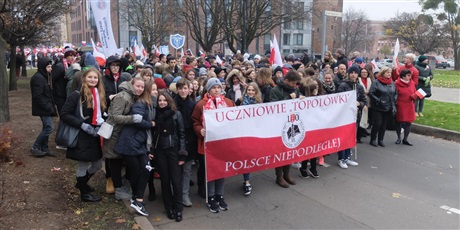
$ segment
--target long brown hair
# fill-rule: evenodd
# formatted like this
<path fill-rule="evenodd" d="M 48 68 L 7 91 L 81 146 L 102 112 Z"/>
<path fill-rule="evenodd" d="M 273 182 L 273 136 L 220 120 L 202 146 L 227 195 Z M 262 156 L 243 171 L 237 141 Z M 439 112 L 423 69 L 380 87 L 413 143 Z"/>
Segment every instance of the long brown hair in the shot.
<path fill-rule="evenodd" d="M 89 109 L 93 108 L 93 102 L 92 93 L 90 89 L 90 88 L 86 82 L 86 78 L 88 74 L 92 72 L 97 74 L 98 78 L 98 82 L 96 86 L 97 90 L 98 90 L 100 106 L 101 107 L 101 111 L 105 111 L 107 107 L 106 103 L 105 92 L 102 80 L 102 75 L 96 68 L 92 67 L 84 71 L 82 78 L 82 85 L 80 90 L 80 94 L 83 99 L 82 104 L 86 104 L 86 107 Z"/>
<path fill-rule="evenodd" d="M 257 73 L 256 81 L 259 87 L 263 87 L 267 85 L 272 86 L 270 85 L 274 85 L 273 79 L 271 78 L 272 74 L 272 72 L 270 68 L 267 68 L 263 67 L 262 69 L 261 67 Z"/>
<path fill-rule="evenodd" d="M 177 109 L 177 108 L 172 97 L 171 97 L 167 91 L 163 90 L 159 90 L 157 99 L 157 103 L 158 105 L 158 101 L 160 97 L 160 96 L 164 96 L 167 102 L 171 109 L 171 110 L 176 111 Z"/>
<path fill-rule="evenodd" d="M 243 101 L 244 97 L 247 93 L 249 86 L 253 86 L 253 87 L 255 91 L 255 103 L 261 103 L 263 102 L 261 92 L 256 82 L 251 82 L 247 84 L 247 86 L 244 91 L 240 100 Z"/>
<path fill-rule="evenodd" d="M 143 77 L 137 77 L 137 76 L 130 81 L 131 85 L 134 85 L 135 82 L 138 81 L 144 82 L 144 90 L 142 94 L 138 96 L 137 96 L 139 101 L 140 100 L 150 106 L 152 105 L 152 99 L 150 94 L 151 92 L 147 90 L 146 91 L 146 87 L 147 83 L 144 81 Z"/>

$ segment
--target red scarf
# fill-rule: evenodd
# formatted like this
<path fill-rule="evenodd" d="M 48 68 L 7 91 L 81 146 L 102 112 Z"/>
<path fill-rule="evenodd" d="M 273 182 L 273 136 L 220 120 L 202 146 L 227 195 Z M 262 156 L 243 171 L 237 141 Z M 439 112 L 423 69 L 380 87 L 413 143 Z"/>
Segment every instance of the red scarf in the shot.
<path fill-rule="evenodd" d="M 363 84 L 367 90 L 367 88 L 368 78 L 361 78 L 361 80 L 363 83 Z"/>
<path fill-rule="evenodd" d="M 93 113 L 92 120 L 91 124 L 93 125 L 97 125 L 97 119 L 98 113 L 97 115 L 98 109 L 98 100 L 96 91 L 95 87 L 91 87 L 91 89 L 93 100 Z"/>
<path fill-rule="evenodd" d="M 225 97 L 222 95 L 215 97 L 212 96 L 208 93 L 206 93 L 203 99 L 207 101 L 203 108 L 203 110 L 211 110 L 228 107 L 226 103 L 225 102 Z M 204 118 L 204 112 L 201 118 L 203 126 L 204 127 L 205 127 Z"/>
<path fill-rule="evenodd" d="M 120 78 L 120 73 L 114 73 L 113 75 L 115 82 L 118 82 L 119 76 Z"/>
<path fill-rule="evenodd" d="M 381 76 L 377 76 L 378 81 L 382 83 L 382 84 L 389 85 L 393 82 L 391 78 L 384 78 Z"/>

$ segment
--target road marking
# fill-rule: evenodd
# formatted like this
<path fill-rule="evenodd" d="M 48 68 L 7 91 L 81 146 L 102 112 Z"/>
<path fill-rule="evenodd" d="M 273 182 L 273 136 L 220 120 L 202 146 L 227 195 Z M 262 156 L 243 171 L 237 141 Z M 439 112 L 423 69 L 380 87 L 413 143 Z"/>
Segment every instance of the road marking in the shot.
<path fill-rule="evenodd" d="M 448 206 L 444 205 L 440 206 L 440 208 L 451 212 L 454 213 L 459 214 L 460 216 L 460 210 L 455 208 L 452 208 Z"/>

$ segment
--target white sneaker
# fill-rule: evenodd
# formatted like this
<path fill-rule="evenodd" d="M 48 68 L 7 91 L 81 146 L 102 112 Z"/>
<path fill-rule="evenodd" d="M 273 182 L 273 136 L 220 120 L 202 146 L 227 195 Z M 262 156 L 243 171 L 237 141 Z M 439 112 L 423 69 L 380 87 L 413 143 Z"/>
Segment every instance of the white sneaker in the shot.
<path fill-rule="evenodd" d="M 358 163 L 350 159 L 347 159 L 345 163 L 348 165 L 353 166 L 358 166 Z"/>
<path fill-rule="evenodd" d="M 298 169 L 301 168 L 301 163 L 297 162 L 294 162 L 291 166 L 294 168 Z"/>
<path fill-rule="evenodd" d="M 65 147 L 61 147 L 63 146 L 56 145 L 56 149 L 63 150 L 67 150 L 67 148 Z"/>
<path fill-rule="evenodd" d="M 339 160 L 338 163 L 339 166 L 344 169 L 347 169 L 348 167 L 344 160 Z"/>

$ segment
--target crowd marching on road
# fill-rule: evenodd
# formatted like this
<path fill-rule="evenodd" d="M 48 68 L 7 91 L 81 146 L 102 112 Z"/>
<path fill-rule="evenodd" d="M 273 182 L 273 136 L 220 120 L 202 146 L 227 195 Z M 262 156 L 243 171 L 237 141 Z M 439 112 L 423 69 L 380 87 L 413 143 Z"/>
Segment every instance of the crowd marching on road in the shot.
<path fill-rule="evenodd" d="M 105 166 L 106 192 L 113 195 L 116 200 L 129 200 L 132 208 L 141 215 L 148 216 L 149 212 L 144 201 L 144 192 L 148 189 L 148 200 L 155 200 L 157 193 L 154 186 L 154 178 L 160 178 L 163 203 L 168 218 L 180 222 L 187 211 L 184 207 L 192 207 L 191 192 L 190 185 L 196 184 L 191 176 L 191 166 L 197 165 L 196 183 L 200 197 L 206 200 L 209 210 L 214 213 L 228 210 L 230 205 L 225 202 L 225 179 L 206 181 L 206 172 L 204 143 L 207 131 L 203 121 L 204 111 L 228 107 L 295 99 L 355 90 L 357 99 L 356 132 L 349 135 L 356 135 L 356 143 L 362 143 L 364 138 L 370 136 L 369 144 L 376 147 L 384 147 L 390 142 L 384 140 L 386 130 L 392 125 L 397 134 L 394 144 L 413 145 L 409 140 L 411 125 L 418 116 L 423 116 L 424 98 L 415 92 L 422 88 L 429 98 L 431 94 L 430 83 L 434 76 L 427 63 L 426 56 L 405 55 L 404 65 L 392 68 L 386 67 L 379 69 L 373 64 L 366 64 L 358 52 L 354 52 L 349 61 L 343 50 L 327 51 L 322 60 L 310 60 L 306 54 L 302 59 L 292 55 L 286 56 L 282 66 L 270 63 L 269 56 L 242 54 L 238 53 L 226 59 L 218 54 L 197 57 L 185 54 L 180 56 L 151 54 L 147 59 L 142 61 L 128 51 L 122 56 L 109 56 L 104 67 L 99 65 L 92 53 L 86 53 L 67 47 L 62 56 L 53 60 L 44 54 L 37 60 L 37 70 L 30 82 L 32 94 L 32 115 L 41 117 L 43 128 L 29 152 L 36 157 L 55 156 L 49 148 L 49 138 L 54 129 L 53 117 L 59 116 L 61 121 L 78 130 L 76 143 L 58 147 L 67 149 L 66 157 L 77 161 L 75 186 L 80 192 L 82 202 L 97 202 L 101 199 L 88 184 L 92 176 Z M 319 165 L 324 165 L 324 156 L 296 163 L 301 178 L 319 178 Z M 290 164 L 275 168 L 275 183 L 285 189 L 296 184 Z M 351 156 L 351 148 L 337 152 L 337 166 L 343 169 L 359 165 Z M 253 190 L 249 173 L 243 175 L 242 194 L 249 196 Z M 102 138 L 107 123 L 111 137 Z"/>

